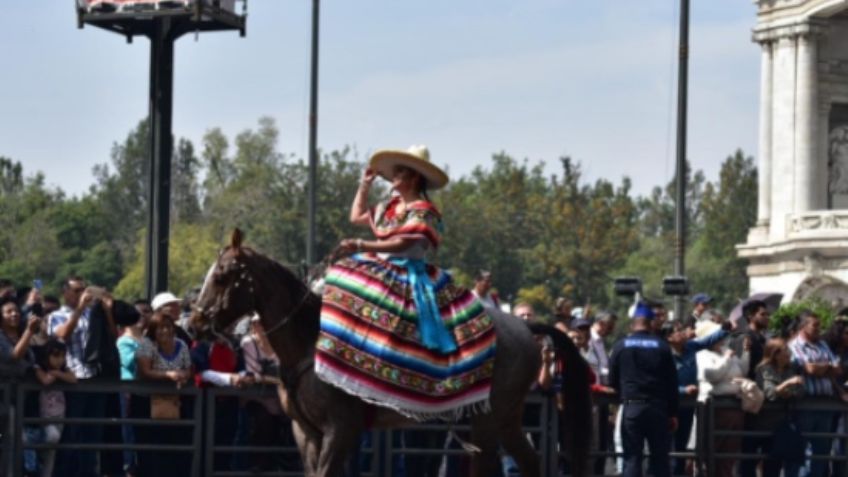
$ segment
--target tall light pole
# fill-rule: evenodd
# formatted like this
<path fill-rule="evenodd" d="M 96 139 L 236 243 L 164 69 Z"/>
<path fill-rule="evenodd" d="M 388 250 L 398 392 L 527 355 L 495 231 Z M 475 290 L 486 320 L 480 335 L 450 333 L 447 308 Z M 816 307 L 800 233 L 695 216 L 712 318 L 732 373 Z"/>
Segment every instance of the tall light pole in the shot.
<path fill-rule="evenodd" d="M 306 250 L 306 263 L 308 267 L 313 265 L 316 261 L 315 241 L 316 233 L 317 181 L 318 156 L 317 145 L 317 126 L 318 84 L 319 20 L 320 0 L 312 0 L 312 14 L 311 71 L 310 98 L 309 129 L 309 160 L 308 183 L 308 224 Z"/>
<path fill-rule="evenodd" d="M 685 277 L 686 223 L 686 155 L 687 121 L 688 69 L 689 47 L 689 0 L 680 0 L 679 49 L 677 118 L 676 171 L 676 238 L 674 274 L 679 277 Z M 683 297 L 676 294 L 674 306 L 674 319 L 680 321 L 683 317 Z"/>
<path fill-rule="evenodd" d="M 102 10 L 88 7 L 96 2 L 90 0 L 82 2 L 75 0 L 78 28 L 90 25 L 125 36 L 130 43 L 135 36 L 147 36 L 151 41 L 150 68 L 150 83 L 148 97 L 150 131 L 148 140 L 150 148 L 149 172 L 148 220 L 145 263 L 146 291 L 148 298 L 168 288 L 168 262 L 171 180 L 171 162 L 173 149 L 172 128 L 174 57 L 174 43 L 184 34 L 211 31 L 238 31 L 244 37 L 246 29 L 246 11 L 240 15 L 235 12 L 235 1 L 212 4 L 197 2 L 190 7 L 172 6 L 163 1 L 150 10 L 137 11 L 131 8 L 111 10 Z"/>

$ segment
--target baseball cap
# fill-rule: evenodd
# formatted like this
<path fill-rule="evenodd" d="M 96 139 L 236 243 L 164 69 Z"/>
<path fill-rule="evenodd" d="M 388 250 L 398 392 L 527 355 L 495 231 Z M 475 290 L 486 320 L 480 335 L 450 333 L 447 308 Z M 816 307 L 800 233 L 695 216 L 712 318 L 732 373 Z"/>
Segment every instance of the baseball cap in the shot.
<path fill-rule="evenodd" d="M 711 302 L 712 301 L 712 297 L 705 293 L 698 293 L 692 297 L 690 301 L 694 304 L 707 304 Z"/>
<path fill-rule="evenodd" d="M 151 306 L 154 311 L 158 310 L 162 307 L 169 304 L 174 303 L 179 303 L 182 301 L 170 292 L 163 292 L 156 295 L 151 302 Z"/>

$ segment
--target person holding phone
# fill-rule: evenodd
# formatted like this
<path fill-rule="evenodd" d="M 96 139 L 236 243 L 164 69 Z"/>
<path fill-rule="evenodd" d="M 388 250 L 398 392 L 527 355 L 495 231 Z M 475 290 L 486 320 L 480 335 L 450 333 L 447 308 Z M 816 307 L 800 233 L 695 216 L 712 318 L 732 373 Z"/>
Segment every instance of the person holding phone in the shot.
<path fill-rule="evenodd" d="M 2 310 L 2 322 L 0 322 L 0 375 L 5 380 L 23 378 L 34 363 L 34 357 L 30 345 L 31 339 L 40 327 L 41 319 L 37 317 L 31 317 L 26 323 L 26 327 L 21 327 L 21 311 L 13 297 L 0 300 L 0 310 Z"/>
<path fill-rule="evenodd" d="M 87 362 L 85 351 L 91 335 L 90 330 L 92 308 L 95 303 L 95 293 L 87 289 L 86 281 L 81 276 L 70 276 L 63 282 L 62 289 L 63 306 L 48 317 L 48 335 L 57 338 L 67 346 L 67 366 L 81 383 L 95 379 L 99 376 L 99 366 L 97 362 Z M 66 393 L 66 414 L 68 418 L 105 418 L 107 398 L 106 394 L 75 391 Z M 92 477 L 97 475 L 97 451 L 76 451 L 65 451 L 63 456 L 57 459 L 56 475 L 73 475 L 83 477 Z M 89 444 L 103 442 L 103 425 L 68 425 L 64 431 L 68 443 L 82 443 Z"/>

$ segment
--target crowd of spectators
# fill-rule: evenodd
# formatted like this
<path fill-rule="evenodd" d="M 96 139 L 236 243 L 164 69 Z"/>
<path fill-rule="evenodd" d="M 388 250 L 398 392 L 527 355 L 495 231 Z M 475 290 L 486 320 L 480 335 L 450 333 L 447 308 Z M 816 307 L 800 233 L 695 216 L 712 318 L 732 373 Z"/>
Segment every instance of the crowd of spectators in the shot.
<path fill-rule="evenodd" d="M 98 418 L 117 417 L 155 420 L 153 425 L 44 424 L 24 426 L 22 439 L 27 445 L 63 442 L 67 444 L 191 444 L 191 428 L 169 426 L 167 420 L 193 417 L 193 397 L 173 392 L 185 386 L 212 387 L 261 388 L 240 397 L 221 395 L 207 406 L 215 406 L 215 429 L 204 429 L 202 435 L 213 433 L 215 446 L 294 446 L 288 420 L 282 410 L 276 392 L 279 364 L 258 320 L 245 317 L 234 339 L 193 329 L 189 318 L 196 292 L 181 299 L 166 291 L 150 301 L 140 299 L 131 304 L 115 300 L 107 290 L 87 284 L 83 277 L 70 276 L 61 284 L 62 297 L 44 296 L 38 288 L 18 290 L 7 280 L 0 280 L 2 323 L 0 327 L 0 376 L 5 381 L 42 383 L 43 389 L 26 397 L 24 416 L 47 418 Z M 29 449 L 24 450 L 24 476 L 185 476 L 191 464 L 189 452 L 63 450 Z M 223 453 L 215 454 L 215 471 L 257 471 L 298 470 L 300 461 L 296 456 L 261 453 Z M 118 381 L 159 383 L 151 389 L 108 394 L 85 385 Z"/>
<path fill-rule="evenodd" d="M 670 435 L 670 449 L 680 452 L 695 451 L 699 430 L 711 428 L 717 432 L 709 438 L 713 453 L 760 455 L 757 459 L 717 458 L 713 463 L 695 459 L 666 459 L 676 475 L 704 475 L 752 477 L 756 475 L 795 477 L 799 475 L 818 477 L 844 475 L 845 466 L 837 457 L 845 455 L 844 440 L 824 436 L 845 431 L 845 411 L 839 412 L 839 403 L 848 402 L 848 309 L 840 311 L 826 332 L 822 331 L 820 317 L 810 310 L 803 310 L 778 332 L 769 331 L 769 304 L 752 298 L 743 302 L 741 315 L 731 320 L 711 307 L 711 297 L 702 293 L 692 297 L 692 314 L 681 320 L 668 320 L 667 308 L 659 301 L 642 299 L 653 311 L 647 327 L 670 347 L 677 374 L 671 378 L 676 382 L 680 401 L 694 401 L 694 405 L 680 405 L 674 418 L 676 428 Z M 620 395 L 619 383 L 609 381 L 609 355 L 613 341 L 608 339 L 616 325 L 616 315 L 603 311 L 595 313 L 562 300 L 552 314 L 556 327 L 567 333 L 580 350 L 596 377 L 592 389 L 596 402 L 593 411 L 598 424 L 592 444 L 600 452 L 624 452 L 621 440 L 621 412 L 615 420 L 616 406 L 611 404 L 610 395 Z M 543 343 L 543 366 L 538 381 L 539 387 L 551 389 L 556 380 L 557 363 Z M 595 474 L 622 474 L 623 460 L 599 458 L 594 461 Z M 516 315 L 525 319 L 536 316 L 527 303 L 519 303 Z M 802 398 L 810 402 L 831 403 L 816 410 L 796 408 Z M 705 408 L 710 401 L 723 402 L 713 408 L 711 417 L 695 411 Z M 627 326 L 622 326 L 618 334 L 625 334 Z M 836 457 L 829 462 L 825 456 Z"/>
<path fill-rule="evenodd" d="M 70 444 L 123 443 L 187 444 L 192 439 L 188 429 L 166 425 L 167 419 L 190 418 L 195 411 L 191 397 L 167 391 L 187 386 L 275 389 L 279 381 L 279 363 L 257 318 L 247 316 L 236 329 L 237 340 L 193 329 L 189 317 L 195 293 L 181 299 L 169 293 L 128 304 L 114 299 L 107 290 L 87 284 L 83 277 L 71 276 L 62 283 L 61 297 L 43 295 L 39 289 L 17 290 L 8 280 L 0 280 L 0 375 L 5 380 L 33 381 L 44 386 L 26 399 L 25 416 L 49 418 L 96 418 L 115 417 L 162 420 L 162 425 L 64 425 L 53 423 L 24 427 L 23 440 L 28 444 L 64 442 Z M 719 458 L 708 475 L 822 477 L 844 473 L 842 463 L 808 458 L 812 455 L 845 455 L 844 442 L 824 435 L 845 430 L 844 414 L 825 410 L 795 410 L 800 399 L 848 401 L 848 312 L 841 312 L 826 331 L 821 329 L 820 316 L 804 310 L 780 333 L 769 332 L 769 305 L 756 299 L 745 302 L 740 316 L 732 321 L 710 307 L 710 297 L 701 293 L 692 298 L 692 315 L 670 321 L 663 302 L 646 300 L 652 311 L 646 331 L 667 343 L 673 357 L 679 398 L 696 404 L 678 407 L 670 447 L 677 451 L 693 450 L 699 431 L 708 427 L 723 431 L 758 431 L 757 438 L 722 434 L 712 439 L 715 452 L 760 454 L 762 459 Z M 591 438 L 595 450 L 622 452 L 620 415 L 614 402 L 621 389 L 610 378 L 610 355 L 616 334 L 620 335 L 628 323 L 611 312 L 577 306 L 563 297 L 551 314 L 554 326 L 570 336 L 592 371 L 593 415 L 598 426 Z M 183 476 L 190 464 L 188 453 L 30 449 L 24 453 L 25 473 L 31 476 Z M 274 392 L 242 397 L 219 395 L 213 403 L 216 413 L 214 428 L 202 431 L 213 434 L 215 445 L 292 446 L 294 442 L 288 421 Z M 298 456 L 263 453 L 217 453 L 213 464 L 216 470 L 298 470 Z M 562 365 L 550 341 L 539 340 L 543 363 L 536 387 L 557 397 L 558 407 L 566 405 L 560 397 Z M 89 391 L 85 383 L 116 381 L 158 383 L 155 392 L 129 391 L 113 395 Z M 479 272 L 473 293 L 490 306 L 503 306 L 491 290 L 491 273 Z M 704 461 L 666 458 L 675 475 L 707 474 Z M 595 474 L 622 473 L 622 460 L 600 457 L 591 462 Z M 515 303 L 511 310 L 517 318 L 531 321 L 541 319 L 529 303 Z M 737 405 L 715 407 L 709 424 L 697 408 L 720 398 Z M 441 475 L 451 475 L 453 468 L 467 468 L 467 463 L 442 464 Z M 405 475 L 431 475 L 419 472 L 424 466 L 406 466 Z M 506 475 L 514 470 L 508 459 L 503 466 Z M 761 401 L 775 403 L 760 410 Z M 800 433 L 814 433 L 814 437 L 803 439 Z"/>

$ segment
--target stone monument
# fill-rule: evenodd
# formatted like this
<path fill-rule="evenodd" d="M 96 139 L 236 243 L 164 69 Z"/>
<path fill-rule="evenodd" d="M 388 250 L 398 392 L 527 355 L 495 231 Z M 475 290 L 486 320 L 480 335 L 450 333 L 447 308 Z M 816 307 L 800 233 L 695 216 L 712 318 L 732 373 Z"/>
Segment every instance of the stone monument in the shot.
<path fill-rule="evenodd" d="M 761 74 L 759 144 L 759 194 L 757 224 L 749 231 L 747 242 L 738 246 L 739 255 L 749 261 L 750 292 L 781 292 L 786 301 L 818 296 L 838 306 L 848 306 L 848 143 L 848 0 L 757 0 L 758 16 L 752 39 L 761 46 Z"/>

